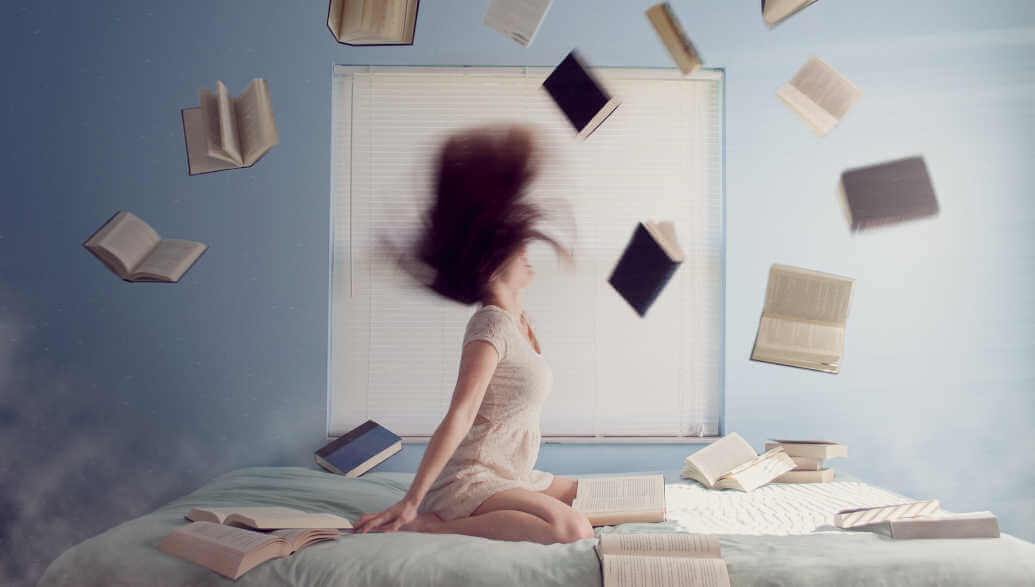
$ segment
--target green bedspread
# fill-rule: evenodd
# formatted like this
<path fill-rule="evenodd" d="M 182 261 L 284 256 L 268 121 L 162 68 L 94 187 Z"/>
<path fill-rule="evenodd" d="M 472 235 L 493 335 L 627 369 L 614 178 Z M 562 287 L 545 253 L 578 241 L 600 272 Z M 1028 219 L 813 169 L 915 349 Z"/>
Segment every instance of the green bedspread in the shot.
<path fill-rule="evenodd" d="M 338 514 L 354 521 L 359 515 L 389 506 L 403 495 L 413 475 L 401 473 L 372 473 L 356 480 L 304 468 L 248 468 L 227 473 L 196 491 L 145 516 L 131 520 L 68 550 L 51 564 L 41 581 L 40 586 L 218 585 L 235 583 L 203 568 L 157 551 L 157 546 L 168 532 L 186 522 L 182 516 L 194 506 L 277 505 Z M 601 576 L 592 538 L 568 545 L 509 543 L 456 535 L 431 535 L 403 532 L 390 534 L 346 535 L 336 541 L 313 545 L 287 558 L 268 561 L 236 581 L 241 586 L 408 585 L 513 585 L 600 586 Z M 1006 535 L 996 539 L 894 541 L 874 534 L 844 532 L 789 536 L 721 535 L 722 550 L 733 586 L 826 585 L 1035 585 L 1035 545 Z M 600 531 L 637 532 L 666 532 L 675 529 L 667 524 L 628 524 Z"/>

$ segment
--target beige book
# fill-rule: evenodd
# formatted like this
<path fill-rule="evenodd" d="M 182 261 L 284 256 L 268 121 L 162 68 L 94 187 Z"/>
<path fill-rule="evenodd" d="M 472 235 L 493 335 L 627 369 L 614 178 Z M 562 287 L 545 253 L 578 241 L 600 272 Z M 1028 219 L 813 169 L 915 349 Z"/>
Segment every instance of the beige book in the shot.
<path fill-rule="evenodd" d="M 782 449 L 777 448 L 760 455 L 737 433 L 731 433 L 686 457 L 681 474 L 683 478 L 694 479 L 709 489 L 733 489 L 748 492 L 766 484 L 778 476 L 794 468 L 794 464 Z"/>
<path fill-rule="evenodd" d="M 832 468 L 825 468 L 818 470 L 792 470 L 784 473 L 772 480 L 773 483 L 825 483 L 833 481 L 834 477 L 834 472 Z"/>
<path fill-rule="evenodd" d="M 412 45 L 417 17 L 419 0 L 330 0 L 328 8 L 327 26 L 337 41 L 349 45 Z"/>
<path fill-rule="evenodd" d="M 820 59 L 812 56 L 803 66 L 789 83 L 784 85 L 777 91 L 777 95 L 819 136 L 823 136 L 832 130 L 862 95 L 861 90 L 853 83 Z"/>
<path fill-rule="evenodd" d="M 794 14 L 814 3 L 817 0 L 762 0 L 762 11 L 764 20 L 770 27 L 774 26 Z"/>
<path fill-rule="evenodd" d="M 820 458 L 816 458 L 796 456 L 792 455 L 788 452 L 788 453 L 795 465 L 795 470 L 816 471 L 821 470 L 824 466 L 824 459 Z"/>
<path fill-rule="evenodd" d="M 489 6 L 484 19 L 484 24 L 525 47 L 529 46 L 533 41 L 552 4 L 552 0 L 493 0 Z"/>
<path fill-rule="evenodd" d="M 664 2 L 647 8 L 646 15 L 654 28 L 663 44 L 683 74 L 689 74 L 701 66 L 702 60 L 696 48 L 686 34 L 668 2 Z"/>
<path fill-rule="evenodd" d="M 850 528 L 894 520 L 930 516 L 941 512 L 939 500 L 925 500 L 920 501 L 862 508 L 845 509 L 837 512 L 834 517 L 834 525 L 840 528 Z"/>
<path fill-rule="evenodd" d="M 759 328 L 751 358 L 753 360 L 798 367 L 838 374 L 844 345 L 845 330 L 854 283 L 853 279 L 774 263 L 770 270 L 765 302 Z"/>
<path fill-rule="evenodd" d="M 1000 532 L 997 517 L 989 511 L 964 513 L 948 513 L 944 512 L 927 516 L 889 520 L 869 525 L 858 526 L 853 529 L 886 535 L 894 539 L 980 538 L 999 538 Z"/>
<path fill-rule="evenodd" d="M 270 506 L 257 506 L 253 507 L 205 508 L 193 508 L 185 517 L 192 521 L 205 521 L 260 530 L 266 530 L 292 528 L 304 528 L 313 529 L 328 528 L 343 529 L 352 528 L 351 523 L 343 517 L 327 513 L 311 513 L 291 508 Z"/>
<path fill-rule="evenodd" d="M 601 535 L 597 549 L 602 568 L 603 586 L 610 587 L 698 586 L 702 587 L 729 586 L 729 578 L 725 563 L 720 557 L 720 544 L 718 538 L 714 536 L 687 534 L 619 534 L 610 533 Z"/>
<path fill-rule="evenodd" d="M 188 172 L 192 175 L 251 166 L 271 149 L 279 143 L 268 86 L 265 80 L 256 77 L 236 99 L 222 82 L 217 82 L 217 92 L 204 89 L 199 90 L 200 107 L 181 110 L 188 157 Z"/>
<path fill-rule="evenodd" d="M 578 479 L 576 494 L 571 507 L 585 514 L 593 526 L 613 525 L 632 522 L 661 522 L 665 520 L 665 490 L 663 474 L 641 476 L 601 477 L 582 478 Z"/>
<path fill-rule="evenodd" d="M 764 446 L 766 450 L 780 446 L 794 459 L 801 458 L 815 459 L 821 462 L 825 459 L 841 457 L 847 457 L 847 447 L 843 443 L 827 440 L 805 440 L 773 439 L 766 442 Z"/>
<path fill-rule="evenodd" d="M 177 282 L 207 248 L 206 244 L 178 239 L 162 239 L 149 224 L 128 211 L 119 211 L 86 241 L 82 245 L 100 260 L 114 273 L 124 280 L 131 282 Z"/>
<path fill-rule="evenodd" d="M 205 567 L 226 577 L 235 580 L 256 566 L 270 559 L 285 557 L 316 542 L 338 539 L 340 532 L 334 529 L 282 529 L 267 533 L 208 522 L 200 521 L 175 529 L 163 539 L 159 546 L 161 551 Z"/>

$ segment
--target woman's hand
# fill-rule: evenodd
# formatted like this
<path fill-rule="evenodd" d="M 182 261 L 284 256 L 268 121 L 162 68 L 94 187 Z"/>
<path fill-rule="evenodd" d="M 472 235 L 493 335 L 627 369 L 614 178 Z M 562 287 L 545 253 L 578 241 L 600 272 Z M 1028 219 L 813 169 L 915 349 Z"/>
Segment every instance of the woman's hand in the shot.
<path fill-rule="evenodd" d="M 417 503 L 408 498 L 404 498 L 390 507 L 378 513 L 370 513 L 362 515 L 353 529 L 353 533 L 382 532 L 395 532 L 402 526 L 413 521 L 417 518 Z"/>

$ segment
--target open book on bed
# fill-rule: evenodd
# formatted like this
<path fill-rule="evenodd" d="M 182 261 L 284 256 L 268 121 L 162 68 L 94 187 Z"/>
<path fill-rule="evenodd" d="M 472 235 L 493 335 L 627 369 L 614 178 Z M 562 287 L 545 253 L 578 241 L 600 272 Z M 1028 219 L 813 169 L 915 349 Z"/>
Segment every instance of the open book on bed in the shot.
<path fill-rule="evenodd" d="M 255 507 L 206 508 L 193 508 L 185 517 L 192 521 L 202 521 L 261 530 L 292 528 L 352 528 L 351 523 L 343 517 L 327 513 L 310 513 L 292 508 L 257 506 Z"/>
<path fill-rule="evenodd" d="M 601 534 L 597 551 L 601 564 L 604 587 L 661 586 L 700 587 L 728 587 L 730 583 L 725 561 L 720 558 L 720 543 L 716 536 L 685 534 Z"/>
<path fill-rule="evenodd" d="M 693 479 L 711 489 L 735 489 L 748 492 L 768 483 L 779 476 L 795 468 L 795 464 L 782 447 L 776 447 L 759 456 L 739 434 L 732 433 L 699 450 L 686 458 L 681 477 Z"/>
<path fill-rule="evenodd" d="M 572 507 L 586 515 L 593 526 L 613 525 L 632 522 L 663 522 L 665 518 L 665 493 L 664 478 L 661 473 L 656 475 L 612 477 L 580 478 Z"/>

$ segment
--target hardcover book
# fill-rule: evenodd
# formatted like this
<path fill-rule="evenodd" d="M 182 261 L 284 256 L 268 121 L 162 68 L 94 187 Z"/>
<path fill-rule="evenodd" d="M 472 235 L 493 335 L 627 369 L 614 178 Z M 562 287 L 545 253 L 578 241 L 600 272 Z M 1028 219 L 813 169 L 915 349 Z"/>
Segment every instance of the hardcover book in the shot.
<path fill-rule="evenodd" d="M 793 458 L 808 458 L 821 460 L 832 458 L 847 457 L 847 446 L 841 443 L 827 440 L 798 440 L 774 439 L 766 442 L 764 446 L 766 451 L 780 446 Z"/>
<path fill-rule="evenodd" d="M 552 4 L 552 0 L 493 0 L 490 4 L 484 19 L 484 24 L 525 47 L 529 46 L 533 41 Z"/>
<path fill-rule="evenodd" d="M 850 528 L 894 520 L 909 518 L 930 516 L 941 512 L 939 500 L 925 500 L 921 501 L 863 508 L 856 508 L 840 510 L 835 514 L 834 521 L 836 527 L 843 528 Z"/>
<path fill-rule="evenodd" d="M 207 244 L 179 239 L 162 239 L 149 224 L 128 211 L 119 211 L 89 238 L 82 245 L 100 260 L 114 273 L 124 280 L 131 282 L 178 282 L 184 274 L 207 249 Z"/>
<path fill-rule="evenodd" d="M 314 456 L 316 463 L 331 472 L 350 477 L 358 477 L 401 450 L 402 442 L 400 437 L 372 420 L 368 421 L 343 435 L 316 451 Z"/>
<path fill-rule="evenodd" d="M 730 583 L 725 561 L 720 558 L 720 542 L 716 536 L 688 534 L 626 534 L 606 533 L 601 535 L 596 550 L 601 563 L 603 583 L 604 587 L 668 587 L 728 587 Z"/>
<path fill-rule="evenodd" d="M 611 97 L 600 83 L 584 65 L 576 52 L 572 51 L 565 58 L 550 74 L 543 83 L 543 87 L 569 120 L 580 138 L 584 138 L 593 133 L 606 118 L 610 116 L 620 104 L 620 100 Z"/>
<path fill-rule="evenodd" d="M 838 374 L 844 346 L 845 332 L 854 279 L 782 265 L 773 264 L 770 271 L 764 307 L 751 359 L 766 362 L 815 370 Z M 791 456 L 811 456 L 806 453 Z"/>
<path fill-rule="evenodd" d="M 631 522 L 663 522 L 665 518 L 665 489 L 663 474 L 641 476 L 603 477 L 578 478 L 576 494 L 571 507 L 585 514 L 593 526 L 613 525 Z"/>
<path fill-rule="evenodd" d="M 327 25 L 337 42 L 348 45 L 413 45 L 419 0 L 330 0 L 328 10 Z"/>
<path fill-rule="evenodd" d="M 737 433 L 731 433 L 688 456 L 685 460 L 681 477 L 693 479 L 710 489 L 733 489 L 749 492 L 770 482 L 782 474 L 794 468 L 794 463 L 781 447 L 776 447 L 760 455 Z"/>
<path fill-rule="evenodd" d="M 862 95 L 861 90 L 853 83 L 820 59 L 811 57 L 788 84 L 783 85 L 777 92 L 778 97 L 819 136 L 824 136 L 834 128 Z"/>
<path fill-rule="evenodd" d="M 279 143 L 268 86 L 265 80 L 256 77 L 237 98 L 233 98 L 224 84 L 219 80 L 216 93 L 206 89 L 199 90 L 201 107 L 185 109 L 181 111 L 187 151 L 189 175 L 193 175 L 252 166 L 271 149 Z"/>
<path fill-rule="evenodd" d="M 677 243 L 673 222 L 642 222 L 637 225 L 631 238 L 608 281 L 641 317 L 645 316 L 684 259 L 684 254 Z"/>
<path fill-rule="evenodd" d="M 870 525 L 858 526 L 852 529 L 868 531 L 885 535 L 895 539 L 981 538 L 999 538 L 1000 532 L 997 517 L 989 511 L 956 514 L 944 512 L 921 517 L 914 517 L 885 521 Z"/>
<path fill-rule="evenodd" d="M 762 0 L 761 4 L 761 8 L 764 20 L 771 27 L 775 26 L 787 18 L 816 2 L 816 0 Z"/>
<path fill-rule="evenodd" d="M 851 218 L 852 231 L 862 230 L 876 226 L 906 221 L 918 218 L 937 215 L 939 207 L 929 173 L 923 157 L 916 156 L 875 165 L 848 170 L 842 173 L 841 184 Z"/>
<path fill-rule="evenodd" d="M 646 15 L 665 47 L 683 74 L 689 74 L 701 66 L 702 60 L 696 48 L 688 37 L 668 2 L 664 2 L 651 7 L 646 11 Z"/>
<path fill-rule="evenodd" d="M 801 470 L 795 469 L 784 473 L 773 479 L 771 483 L 826 483 L 834 480 L 834 471 L 830 468 L 824 468 L 816 470 Z"/>

